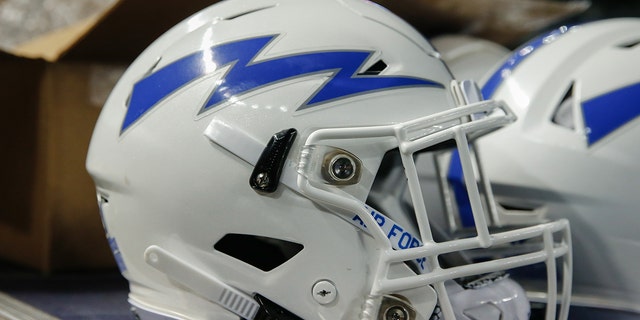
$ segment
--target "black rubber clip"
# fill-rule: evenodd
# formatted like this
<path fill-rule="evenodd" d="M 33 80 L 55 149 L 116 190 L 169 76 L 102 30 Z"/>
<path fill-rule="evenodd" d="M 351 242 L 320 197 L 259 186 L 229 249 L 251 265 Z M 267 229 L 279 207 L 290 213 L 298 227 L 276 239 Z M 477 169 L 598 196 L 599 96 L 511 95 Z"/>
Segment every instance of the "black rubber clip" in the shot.
<path fill-rule="evenodd" d="M 275 192 L 278 186 L 283 167 L 290 149 L 294 141 L 297 134 L 297 130 L 292 128 L 281 131 L 273 135 L 260 156 L 250 177 L 249 184 L 254 190 L 266 193 L 271 193 Z"/>

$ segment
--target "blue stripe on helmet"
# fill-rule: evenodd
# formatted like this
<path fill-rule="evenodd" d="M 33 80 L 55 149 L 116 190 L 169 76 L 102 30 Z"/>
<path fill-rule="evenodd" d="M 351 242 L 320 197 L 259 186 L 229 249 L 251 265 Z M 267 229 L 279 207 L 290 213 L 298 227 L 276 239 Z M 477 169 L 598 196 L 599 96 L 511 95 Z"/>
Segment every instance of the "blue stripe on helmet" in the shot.
<path fill-rule="evenodd" d="M 640 101 L 640 83 L 636 83 L 582 102 L 582 107 L 585 124 L 587 131 L 587 136 L 588 144 L 591 145 L 613 132 L 640 115 L 640 107 L 637 102 Z"/>
<path fill-rule="evenodd" d="M 482 89 L 483 96 L 487 99 L 491 98 L 497 89 L 506 78 L 510 76 L 513 70 L 536 50 L 544 45 L 554 41 L 559 36 L 565 33 L 570 29 L 565 26 L 563 26 L 548 33 L 540 36 L 526 43 L 515 50 L 506 60 L 491 76 L 484 85 Z"/>
<path fill-rule="evenodd" d="M 448 182 L 452 189 L 454 197 L 456 202 L 461 223 L 463 227 L 474 227 L 475 223 L 467 189 L 463 174 L 461 160 L 457 149 L 452 152 L 447 177 Z"/>

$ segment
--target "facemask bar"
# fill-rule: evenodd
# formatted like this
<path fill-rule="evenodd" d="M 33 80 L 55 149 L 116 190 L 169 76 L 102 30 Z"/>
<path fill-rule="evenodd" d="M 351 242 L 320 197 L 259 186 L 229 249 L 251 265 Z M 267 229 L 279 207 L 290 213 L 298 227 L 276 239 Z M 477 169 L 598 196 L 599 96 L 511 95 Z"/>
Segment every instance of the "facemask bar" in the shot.
<path fill-rule="evenodd" d="M 477 175 L 477 181 L 482 187 L 481 193 L 484 197 L 484 204 L 488 210 L 486 217 L 490 226 L 502 227 L 511 220 L 507 213 L 499 210 L 494 199 L 493 191 L 490 185 L 490 181 L 485 174 L 484 169 L 480 160 L 479 149 L 474 142 L 471 142 L 471 158 L 473 166 Z M 458 155 L 449 153 L 447 157 L 442 155 L 437 159 L 438 171 L 441 173 L 439 177 L 443 190 L 445 201 L 446 216 L 449 229 L 452 233 L 464 229 L 464 224 L 460 221 L 462 213 L 459 206 L 463 204 L 458 202 L 458 208 L 453 207 L 456 199 L 450 187 L 449 177 L 446 175 L 448 165 L 450 166 Z M 457 105 L 462 106 L 478 102 L 483 100 L 482 93 L 473 79 L 459 82 L 452 81 L 452 89 Z M 546 221 L 539 219 L 529 219 L 527 224 L 530 225 L 541 223 Z M 471 117 L 481 117 L 482 115 L 475 114 Z"/>
<path fill-rule="evenodd" d="M 487 179 L 480 160 L 479 149 L 475 146 L 475 142 L 470 143 L 474 148 L 470 149 L 474 166 L 477 170 L 479 180 L 483 187 L 482 193 L 485 197 L 485 203 L 489 211 L 489 217 L 491 218 L 490 225 L 501 226 L 501 220 L 497 209 L 489 179 Z M 452 81 L 452 90 L 458 106 L 462 106 L 482 101 L 484 100 L 482 93 L 475 81 L 471 80 L 464 80 L 460 82 Z M 449 205 L 446 208 L 449 217 L 453 216 L 455 211 Z M 482 117 L 482 115 L 476 114 L 471 116 L 474 118 Z"/>
<path fill-rule="evenodd" d="M 567 221 L 560 221 L 494 234 L 490 234 L 473 167 L 473 158 L 469 145 L 473 138 L 496 129 L 514 120 L 513 114 L 503 103 L 494 101 L 482 101 L 433 115 L 394 125 L 369 127 L 320 129 L 310 134 L 305 142 L 305 146 L 323 146 L 333 141 L 345 139 L 353 141 L 370 138 L 394 138 L 400 151 L 408 182 L 410 194 L 413 203 L 422 245 L 402 250 L 394 250 L 385 232 L 380 228 L 367 228 L 368 233 L 375 238 L 380 247 L 379 261 L 375 269 L 375 280 L 369 297 L 373 301 L 385 294 L 430 285 L 436 289 L 445 319 L 454 319 L 453 309 L 449 301 L 444 282 L 453 279 L 514 268 L 542 262 L 546 263 L 549 282 L 547 313 L 550 320 L 556 312 L 557 285 L 556 270 L 556 258 L 564 257 L 561 320 L 567 317 L 571 277 L 570 238 Z M 451 140 L 454 141 L 460 153 L 463 170 L 475 221 L 476 237 L 436 243 L 433 238 L 413 156 L 417 152 Z M 313 158 L 320 159 L 324 154 L 314 154 L 312 149 L 302 148 L 308 152 L 298 169 L 297 183 L 299 191 L 311 198 L 332 208 L 338 208 L 345 212 L 358 215 L 367 226 L 377 226 L 377 222 L 361 201 L 345 192 L 336 191 L 338 187 L 316 178 L 319 174 L 311 172 L 315 166 L 306 166 Z M 439 255 L 461 251 L 502 245 L 542 236 L 545 245 L 540 250 L 494 260 L 444 269 L 437 260 Z M 389 278 L 390 265 L 425 258 L 428 272 L 399 278 Z M 554 234 L 558 234 L 558 241 L 554 241 Z"/>

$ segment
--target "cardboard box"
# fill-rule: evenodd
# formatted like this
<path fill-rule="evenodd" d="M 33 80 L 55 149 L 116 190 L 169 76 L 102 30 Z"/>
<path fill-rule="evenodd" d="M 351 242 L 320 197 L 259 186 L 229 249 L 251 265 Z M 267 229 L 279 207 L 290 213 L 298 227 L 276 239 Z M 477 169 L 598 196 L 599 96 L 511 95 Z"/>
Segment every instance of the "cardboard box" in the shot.
<path fill-rule="evenodd" d="M 85 158 L 93 128 L 103 102 L 118 77 L 135 57 L 156 38 L 178 22 L 212 3 L 212 1 L 175 1 L 158 3 L 140 0 L 119 0 L 102 12 L 65 28 L 53 31 L 9 50 L 0 51 L 0 99 L 3 110 L 0 120 L 0 166 L 2 173 L 0 184 L 0 259 L 48 272 L 63 269 L 105 268 L 115 266 L 101 223 L 97 207 L 93 182 L 85 170 Z"/>

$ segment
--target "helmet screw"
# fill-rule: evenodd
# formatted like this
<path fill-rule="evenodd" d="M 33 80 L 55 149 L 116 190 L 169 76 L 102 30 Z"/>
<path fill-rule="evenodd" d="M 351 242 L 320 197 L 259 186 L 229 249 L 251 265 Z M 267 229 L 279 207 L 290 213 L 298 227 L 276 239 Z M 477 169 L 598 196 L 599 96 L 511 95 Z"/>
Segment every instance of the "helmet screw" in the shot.
<path fill-rule="evenodd" d="M 331 165 L 332 175 L 336 178 L 340 180 L 346 180 L 351 178 L 355 173 L 356 167 L 354 162 L 351 158 L 344 156 L 340 156 L 333 159 Z"/>
<path fill-rule="evenodd" d="M 312 295 L 315 301 L 322 305 L 332 303 L 337 297 L 337 289 L 331 281 L 327 280 L 320 280 L 315 283 L 312 288 Z"/>
<path fill-rule="evenodd" d="M 255 181 L 258 186 L 262 188 L 268 186 L 270 180 L 267 174 L 263 172 L 264 173 L 260 173 L 255 177 Z"/>
<path fill-rule="evenodd" d="M 385 320 L 407 320 L 408 318 L 408 313 L 403 307 L 399 306 L 394 306 L 387 309 L 387 310 L 385 314 Z"/>

